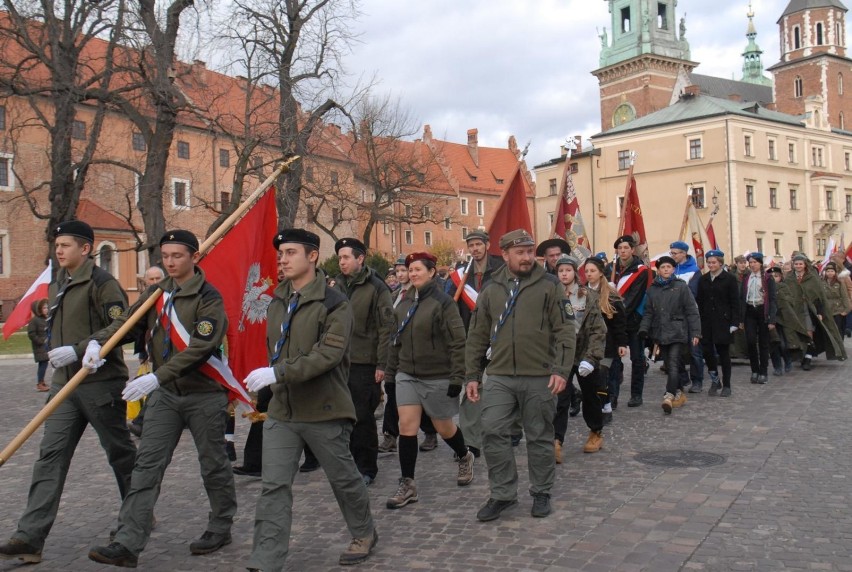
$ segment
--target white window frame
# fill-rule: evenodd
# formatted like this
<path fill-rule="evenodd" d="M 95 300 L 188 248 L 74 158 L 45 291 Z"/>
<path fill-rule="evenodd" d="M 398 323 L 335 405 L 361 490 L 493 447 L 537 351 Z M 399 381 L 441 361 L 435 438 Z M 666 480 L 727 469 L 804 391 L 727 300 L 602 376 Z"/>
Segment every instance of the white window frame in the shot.
<path fill-rule="evenodd" d="M 404 231 L 404 236 L 405 244 L 408 245 L 412 245 L 413 243 L 413 231 L 409 229 Z"/>
<path fill-rule="evenodd" d="M 171 180 L 171 197 L 172 207 L 177 210 L 188 209 L 191 205 L 191 181 L 185 179 L 173 177 Z M 186 205 L 178 205 L 176 202 L 175 183 L 184 183 L 186 186 Z"/>
<path fill-rule="evenodd" d="M 486 216 L 485 215 L 485 209 L 484 200 L 480 200 L 478 199 L 476 203 L 477 212 L 477 216 L 482 217 Z"/>
<path fill-rule="evenodd" d="M 460 211 L 462 215 L 468 215 L 468 199 L 464 197 L 463 197 L 461 198 L 460 199 Z"/>
<path fill-rule="evenodd" d="M 778 161 L 778 141 L 776 137 L 767 137 L 767 154 L 768 160 L 773 161 Z"/>
<path fill-rule="evenodd" d="M 0 267 L 0 277 L 9 277 L 11 274 L 11 260 L 10 243 L 8 230 L 2 229 L 0 232 L 0 250 L 3 258 L 2 263 L 2 267 Z"/>
<path fill-rule="evenodd" d="M 14 154 L 4 153 L 0 152 L 0 160 L 8 160 L 7 169 L 8 185 L 4 186 L 0 186 L 0 191 L 7 192 L 15 192 L 15 179 L 13 167 L 14 163 Z"/>
<path fill-rule="evenodd" d="M 703 135 L 687 135 L 686 138 L 686 156 L 688 161 L 695 161 L 700 160 L 704 158 Z M 691 141 L 698 141 L 699 153 L 699 157 L 692 157 Z"/>
<path fill-rule="evenodd" d="M 112 267 L 109 269 L 104 269 L 112 275 L 113 277 L 118 278 L 119 274 L 119 268 L 118 253 L 116 245 L 113 242 L 104 240 L 100 243 L 95 250 L 96 254 L 94 258 L 97 266 L 101 269 L 101 251 L 105 248 L 109 248 L 112 252 L 113 256 L 111 262 Z"/>
<path fill-rule="evenodd" d="M 426 246 L 432 246 L 432 232 L 430 231 L 425 231 L 424 234 L 424 242 Z"/>
<path fill-rule="evenodd" d="M 706 183 L 702 182 L 697 183 L 691 183 L 686 187 L 687 197 L 692 198 L 694 189 L 701 189 L 699 194 L 701 200 L 700 205 L 695 205 L 697 209 L 707 209 Z"/>

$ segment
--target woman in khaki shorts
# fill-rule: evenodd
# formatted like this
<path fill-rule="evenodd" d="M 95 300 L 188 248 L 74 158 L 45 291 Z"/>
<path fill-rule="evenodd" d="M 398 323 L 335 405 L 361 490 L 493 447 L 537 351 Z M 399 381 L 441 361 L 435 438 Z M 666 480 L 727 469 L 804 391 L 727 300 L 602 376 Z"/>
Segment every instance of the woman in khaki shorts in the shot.
<path fill-rule="evenodd" d="M 453 420 L 459 409 L 459 397 L 464 379 L 465 332 L 456 302 L 440 288 L 435 279 L 437 258 L 427 252 L 409 254 L 405 261 L 412 287 L 395 309 L 395 327 L 392 331 L 391 344 L 385 378 L 395 379 L 400 433 L 398 446 L 401 474 L 397 491 L 387 501 L 387 507 L 393 510 L 419 500 L 414 477 L 418 449 L 417 434 L 423 410 L 430 416 L 439 434 L 455 452 L 458 463 L 457 485 L 466 486 L 473 480 L 474 456 L 466 447 L 462 433 Z"/>

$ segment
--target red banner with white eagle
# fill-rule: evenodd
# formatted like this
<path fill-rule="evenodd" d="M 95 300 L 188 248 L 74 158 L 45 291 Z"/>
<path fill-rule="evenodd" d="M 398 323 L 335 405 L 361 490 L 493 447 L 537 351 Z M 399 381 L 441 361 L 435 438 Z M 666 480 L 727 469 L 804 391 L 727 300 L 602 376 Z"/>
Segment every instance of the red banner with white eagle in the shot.
<path fill-rule="evenodd" d="M 242 382 L 251 370 L 268 365 L 266 345 L 266 325 L 267 309 L 277 282 L 277 255 L 272 242 L 277 230 L 277 216 L 274 187 L 270 187 L 203 260 L 199 264 L 204 271 L 207 279 L 222 295 L 228 320 L 227 345 L 228 364 L 235 377 Z"/>

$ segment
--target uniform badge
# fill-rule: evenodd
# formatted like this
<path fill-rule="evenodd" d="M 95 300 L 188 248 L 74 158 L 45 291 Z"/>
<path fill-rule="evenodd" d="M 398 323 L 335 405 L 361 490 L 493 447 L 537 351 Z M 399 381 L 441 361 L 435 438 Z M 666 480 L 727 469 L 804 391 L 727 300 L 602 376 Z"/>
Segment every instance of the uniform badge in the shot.
<path fill-rule="evenodd" d="M 197 323 L 196 327 L 196 331 L 199 337 L 205 339 L 210 339 L 215 329 L 215 321 L 208 319 L 203 319 Z"/>
<path fill-rule="evenodd" d="M 105 313 L 109 318 L 110 320 L 114 320 L 122 316 L 124 312 L 124 307 L 123 303 L 119 302 L 113 302 L 111 303 L 105 304 L 104 309 L 105 309 Z"/>
<path fill-rule="evenodd" d="M 562 300 L 562 305 L 564 314 L 567 318 L 574 319 L 574 311 L 570 301 L 571 300 Z"/>

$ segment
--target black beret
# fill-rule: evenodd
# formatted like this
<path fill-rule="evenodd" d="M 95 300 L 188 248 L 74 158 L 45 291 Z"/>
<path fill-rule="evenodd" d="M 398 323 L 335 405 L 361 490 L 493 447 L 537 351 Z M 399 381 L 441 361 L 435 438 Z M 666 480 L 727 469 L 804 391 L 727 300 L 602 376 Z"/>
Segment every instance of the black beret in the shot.
<path fill-rule="evenodd" d="M 198 240 L 194 234 L 187 230 L 175 229 L 176 230 L 167 231 L 162 237 L 159 242 L 160 247 L 166 244 L 179 244 L 187 246 L 191 252 L 197 252 L 199 249 L 199 244 Z"/>
<path fill-rule="evenodd" d="M 541 257 L 545 256 L 546 250 L 553 247 L 559 247 L 561 252 L 566 255 L 571 254 L 571 248 L 568 242 L 561 238 L 553 238 L 546 240 L 539 244 L 536 249 L 536 256 Z"/>
<path fill-rule="evenodd" d="M 356 256 L 360 253 L 361 254 L 366 255 L 367 249 L 363 242 L 355 238 L 342 238 L 336 242 L 334 248 L 337 254 L 341 248 L 347 247 L 351 248 Z"/>
<path fill-rule="evenodd" d="M 613 247 L 617 249 L 620 243 L 627 243 L 631 248 L 635 248 L 636 244 L 636 241 L 633 236 L 629 235 L 624 235 L 615 240 Z"/>
<path fill-rule="evenodd" d="M 773 266 L 768 269 L 767 272 L 772 273 L 782 274 L 783 276 L 783 271 L 781 267 L 779 266 Z"/>
<path fill-rule="evenodd" d="M 302 244 L 319 250 L 320 243 L 320 239 L 318 235 L 305 229 L 293 228 L 280 230 L 273 238 L 273 246 L 277 251 L 281 244 L 288 243 L 293 243 Z"/>
<path fill-rule="evenodd" d="M 659 268 L 663 264 L 667 263 L 672 265 L 672 267 L 676 268 L 677 264 L 673 257 L 667 256 L 660 256 L 656 261 L 656 267 Z"/>
<path fill-rule="evenodd" d="M 61 222 L 55 229 L 54 233 L 54 237 L 62 236 L 64 235 L 73 236 L 84 240 L 90 243 L 94 243 L 94 233 L 91 227 L 85 222 L 77 220 Z"/>

